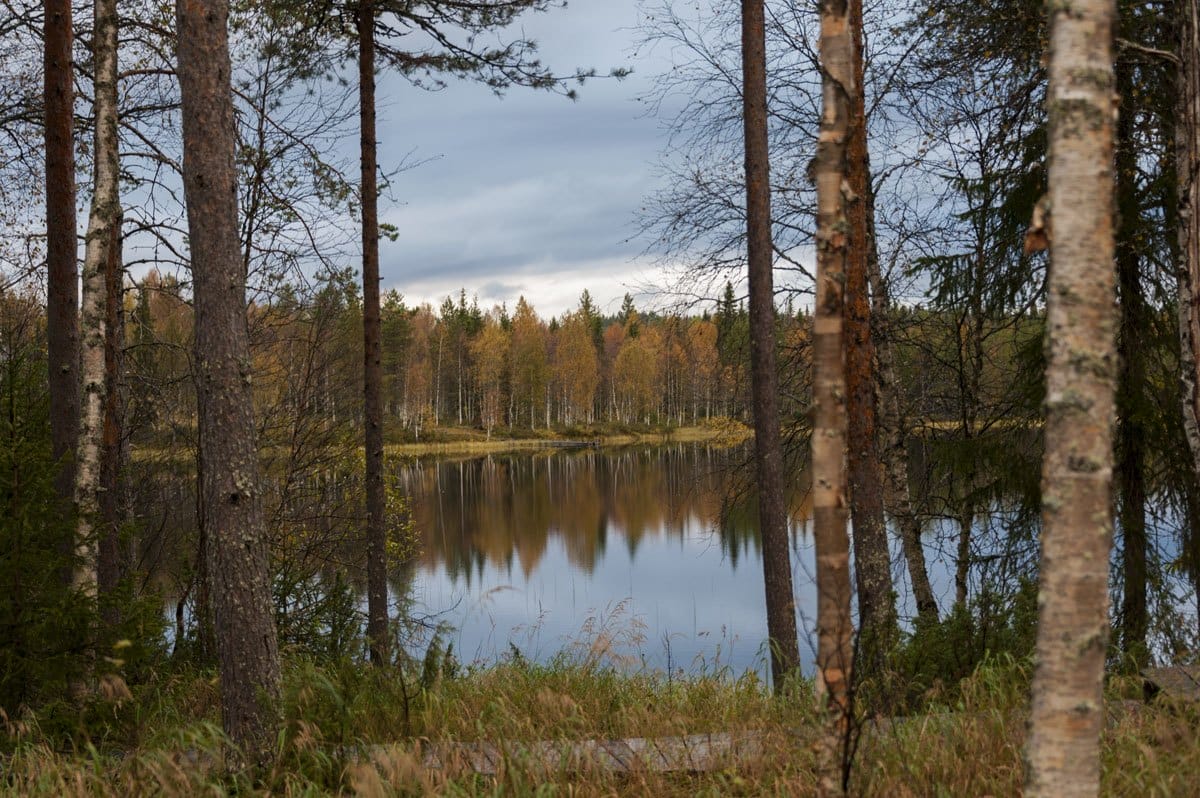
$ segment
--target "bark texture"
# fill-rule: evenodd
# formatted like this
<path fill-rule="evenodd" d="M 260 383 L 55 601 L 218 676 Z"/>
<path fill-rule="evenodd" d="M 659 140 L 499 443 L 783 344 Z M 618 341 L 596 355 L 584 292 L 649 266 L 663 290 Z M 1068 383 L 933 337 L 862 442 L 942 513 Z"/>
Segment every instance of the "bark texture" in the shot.
<path fill-rule="evenodd" d="M 889 321 L 889 294 L 876 257 L 869 263 L 873 308 L 872 326 L 876 342 L 879 413 L 878 443 L 884 470 L 885 502 L 896 521 L 918 616 L 922 622 L 935 623 L 939 620 L 938 606 L 930 582 L 921 539 L 923 525 L 911 495 L 908 472 L 907 429 L 900 399 L 900 389 L 891 342 L 893 333 Z"/>
<path fill-rule="evenodd" d="M 47 307 L 50 422 L 53 458 L 61 464 L 54 485 L 66 511 L 74 499 L 74 465 L 73 450 L 78 441 L 79 407 L 79 370 L 78 273 L 76 249 L 75 167 L 73 141 L 73 20 L 70 0 L 44 0 L 44 72 L 47 242 Z"/>
<path fill-rule="evenodd" d="M 800 666 L 789 549 L 788 514 L 779 421 L 770 201 L 766 87 L 765 31 L 763 0 L 742 0 L 742 43 L 749 300 L 752 392 L 760 525 L 763 545 L 763 564 L 772 675 L 776 690 L 781 688 L 787 675 Z"/>
<path fill-rule="evenodd" d="M 105 376 L 105 397 L 100 474 L 99 513 L 100 526 L 97 544 L 97 573 L 99 593 L 102 598 L 115 592 L 126 566 L 126 560 L 121 551 L 120 536 L 126 510 L 124 472 L 127 450 L 124 437 L 126 396 L 124 377 L 124 355 L 123 262 L 119 219 L 116 234 L 111 237 L 105 265 L 106 299 Z M 120 620 L 116 603 L 105 601 L 101 606 L 104 622 L 112 627 Z"/>
<path fill-rule="evenodd" d="M 1120 371 L 1117 398 L 1118 417 L 1117 466 L 1116 474 L 1119 491 L 1119 525 L 1122 542 L 1123 587 L 1121 611 L 1121 648 L 1134 664 L 1142 663 L 1146 655 L 1147 609 L 1146 451 L 1146 430 L 1143 421 L 1143 393 L 1147 372 L 1142 333 L 1146 328 L 1147 310 L 1141 286 L 1138 235 L 1140 220 L 1136 180 L 1138 149 L 1133 130 L 1133 65 L 1121 64 L 1116 70 L 1117 90 L 1122 102 L 1116 132 L 1116 193 L 1118 228 L 1116 232 L 1116 264 L 1120 314 L 1119 341 Z"/>
<path fill-rule="evenodd" d="M 1175 162 L 1178 205 L 1177 224 L 1180 258 L 1178 266 L 1178 302 L 1181 361 L 1181 393 L 1184 428 L 1194 471 L 1200 481 L 1200 181 L 1196 178 L 1200 170 L 1200 8 L 1196 0 L 1182 0 L 1178 3 L 1179 57 L 1175 125 Z"/>
<path fill-rule="evenodd" d="M 853 46 L 846 0 L 822 0 L 820 7 L 820 59 L 822 71 L 822 110 L 814 169 L 817 188 L 817 265 L 813 347 L 814 368 L 813 389 L 814 406 L 812 444 L 813 502 L 817 578 L 817 685 L 828 720 L 820 751 L 822 788 L 832 792 L 845 771 L 842 766 L 848 715 L 848 687 L 852 666 L 852 627 L 845 457 L 847 432 L 845 366 L 843 342 L 843 305 L 849 228 L 847 201 L 850 190 L 846 182 L 847 150 L 852 96 L 858 91 L 853 64 Z"/>
<path fill-rule="evenodd" d="M 869 219 L 870 171 L 865 112 L 862 0 L 849 0 L 848 9 L 853 51 L 854 91 L 848 92 L 850 111 L 846 166 L 848 239 L 844 304 L 848 430 L 848 478 L 859 613 L 863 639 L 872 658 L 886 645 L 896 626 L 887 534 L 883 500 L 882 470 L 876 444 L 875 346 L 872 338 L 868 272 L 875 244 Z"/>
<path fill-rule="evenodd" d="M 1114 311 L 1112 34 L 1115 11 L 1112 0 L 1080 0 L 1051 6 L 1048 103 L 1049 127 L 1049 200 L 1054 219 L 1047 310 L 1047 374 L 1041 575 L 1036 667 L 1032 687 L 1030 730 L 1026 745 L 1026 796 L 1094 796 L 1099 792 L 1100 736 L 1104 721 L 1102 686 L 1108 629 L 1108 570 L 1112 531 L 1111 502 L 1115 379 L 1117 372 Z"/>
<path fill-rule="evenodd" d="M 1175 154 L 1178 251 L 1177 275 L 1181 379 L 1181 396 L 1183 425 L 1196 479 L 1200 483 L 1200 215 L 1200 181 L 1196 178 L 1200 167 L 1200 8 L 1195 0 L 1181 0 L 1177 5 L 1177 29 L 1179 33 L 1175 120 Z M 1194 496 L 1189 501 L 1190 520 L 1194 530 L 1200 516 Z M 1195 569 L 1192 576 L 1197 605 L 1200 611 L 1200 569 Z M 1200 541 L 1200 534 L 1193 532 L 1192 541 Z"/>
<path fill-rule="evenodd" d="M 368 555 L 368 636 L 371 661 L 379 666 L 388 662 L 388 628 L 386 539 L 382 383 L 382 349 L 380 319 L 380 295 L 375 78 L 374 5 L 369 0 L 360 3 L 356 11 L 359 52 L 358 58 L 361 141 L 361 176 L 364 355 L 365 475 L 367 521 L 366 532 Z"/>
<path fill-rule="evenodd" d="M 81 406 L 75 480 L 76 526 L 74 574 L 73 582 L 77 590 L 95 595 L 98 581 L 98 566 L 96 528 L 100 512 L 101 468 L 106 400 L 106 371 L 108 266 L 116 240 L 120 236 L 119 159 L 117 90 L 118 60 L 118 21 L 116 0 L 96 0 L 93 5 L 94 21 L 93 46 L 95 123 L 93 133 L 93 191 L 85 242 L 80 319 L 81 337 Z"/>
<path fill-rule="evenodd" d="M 206 564 L 217 644 L 224 729 L 251 759 L 265 760 L 275 740 L 280 673 L 275 627 L 273 621 L 251 390 L 251 369 L 245 299 L 245 279 L 239 254 L 235 136 L 227 26 L 229 8 L 226 0 L 177 0 L 178 70 L 181 92 L 184 152 L 184 182 L 192 262 L 195 314 L 194 368 L 198 394 L 200 444 L 206 458 L 201 488 L 207 530 Z"/>

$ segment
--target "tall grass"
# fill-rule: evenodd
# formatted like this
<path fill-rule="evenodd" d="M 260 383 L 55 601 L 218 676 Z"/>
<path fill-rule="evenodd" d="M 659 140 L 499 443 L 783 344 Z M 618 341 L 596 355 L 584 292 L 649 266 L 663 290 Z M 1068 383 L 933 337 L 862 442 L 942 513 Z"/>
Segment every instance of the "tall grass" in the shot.
<path fill-rule="evenodd" d="M 812 795 L 813 698 L 806 682 L 796 682 L 777 698 L 752 674 L 739 679 L 716 675 L 668 678 L 660 673 L 626 673 L 578 655 L 567 654 L 542 666 L 519 658 L 487 668 L 458 668 L 444 655 L 427 668 L 378 671 L 353 662 L 288 661 L 285 678 L 285 722 L 276 765 L 267 772 L 229 772 L 223 753 L 229 747 L 217 724 L 217 693 L 211 673 L 182 673 L 160 683 L 96 698 L 70 733 L 43 725 L 40 716 L 3 717 L 0 790 L 7 794 L 44 796 L 341 795 L 654 795 Z M 992 661 L 912 715 L 864 725 L 850 787 L 855 796 L 1015 795 L 1020 791 L 1028 668 L 1023 663 Z M 1109 688 L 1110 724 L 1103 741 L 1105 795 L 1194 796 L 1200 771 L 1199 717 L 1195 706 L 1146 705 L 1124 699 L 1136 692 L 1136 684 L 1116 679 Z M 724 760 L 707 773 L 616 772 L 577 761 L 570 766 L 511 743 L 665 737 L 738 731 L 753 732 L 754 748 Z M 465 753 L 484 741 L 500 746 L 494 774 L 474 774 Z M 441 752 L 433 769 L 430 751 Z"/>

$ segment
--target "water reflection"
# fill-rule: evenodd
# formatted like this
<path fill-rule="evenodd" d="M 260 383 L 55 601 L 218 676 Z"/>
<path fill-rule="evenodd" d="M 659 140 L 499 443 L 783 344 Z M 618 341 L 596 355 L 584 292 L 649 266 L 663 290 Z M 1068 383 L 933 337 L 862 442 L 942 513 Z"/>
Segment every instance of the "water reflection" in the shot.
<path fill-rule="evenodd" d="M 525 656 L 544 660 L 583 638 L 593 639 L 600 623 L 620 655 L 655 668 L 729 667 L 737 674 L 747 669 L 764 670 L 765 614 L 756 508 L 752 498 L 731 496 L 732 471 L 747 456 L 744 451 L 690 445 L 666 447 L 544 452 L 456 460 L 422 459 L 403 466 L 402 483 L 412 499 L 414 522 L 422 544 L 413 588 L 416 601 L 430 611 L 441 612 L 455 630 L 452 638 L 461 657 L 487 660 L 510 653 L 510 642 Z M 793 496 L 794 575 L 801 622 L 814 614 L 811 538 L 804 534 L 807 490 Z"/>

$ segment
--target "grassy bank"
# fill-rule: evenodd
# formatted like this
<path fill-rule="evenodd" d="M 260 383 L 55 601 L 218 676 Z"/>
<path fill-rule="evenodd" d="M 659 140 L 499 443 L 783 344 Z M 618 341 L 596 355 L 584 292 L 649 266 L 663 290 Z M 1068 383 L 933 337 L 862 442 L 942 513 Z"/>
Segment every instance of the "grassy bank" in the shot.
<path fill-rule="evenodd" d="M 128 693 L 116 684 L 77 718 L 77 728 L 34 715 L 5 719 L 0 787 L 10 794 L 58 796 L 223 795 L 614 795 L 811 795 L 812 694 L 803 682 L 777 699 L 753 675 L 737 681 L 713 675 L 671 679 L 661 674 L 623 675 L 588 661 L 563 659 L 546 667 L 519 661 L 461 673 L 432 665 L 403 681 L 394 670 L 380 673 L 349 663 L 321 666 L 295 659 L 286 666 L 285 721 L 278 764 L 269 773 L 227 775 L 220 766 L 222 740 L 217 723 L 217 693 L 210 673 L 181 673 Z M 942 697 L 932 696 L 924 713 L 865 729 L 852 775 L 852 794 L 890 796 L 959 795 L 1013 795 L 1019 791 L 1028 669 L 1012 663 L 985 667 Z M 735 757 L 708 773 L 570 771 L 520 754 L 505 758 L 493 775 L 477 775 L 450 764 L 438 769 L 425 768 L 421 746 L 446 741 L 577 740 L 667 736 L 753 729 L 760 744 L 752 755 Z M 1125 700 L 1139 690 L 1135 683 L 1115 680 L 1108 689 L 1112 720 L 1104 739 L 1104 793 L 1110 795 L 1191 795 L 1200 766 L 1195 707 L 1155 707 Z"/>
<path fill-rule="evenodd" d="M 727 419 L 714 420 L 699 425 L 678 427 L 602 424 L 582 425 L 559 429 L 495 429 L 490 436 L 477 428 L 445 426 L 430 429 L 420 441 L 390 442 L 387 447 L 387 454 L 399 456 L 416 456 L 436 454 L 459 455 L 481 454 L 576 445 L 604 447 L 681 442 L 711 443 L 715 445 L 733 445 L 749 440 L 753 430 L 740 422 Z"/>

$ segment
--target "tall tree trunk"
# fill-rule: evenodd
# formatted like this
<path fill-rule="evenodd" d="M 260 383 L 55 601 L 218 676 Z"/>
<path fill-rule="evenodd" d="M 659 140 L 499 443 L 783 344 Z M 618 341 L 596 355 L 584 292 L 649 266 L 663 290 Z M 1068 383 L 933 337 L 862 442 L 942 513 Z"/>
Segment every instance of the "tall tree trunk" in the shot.
<path fill-rule="evenodd" d="M 878 391 L 881 401 L 878 438 L 885 479 L 885 500 L 897 524 L 919 619 L 924 623 L 934 623 L 939 619 L 937 602 L 932 590 L 921 542 L 922 524 L 911 496 L 909 483 L 906 432 L 900 400 L 901 386 L 898 379 L 892 347 L 887 286 L 880 272 L 878 258 L 873 258 L 869 263 L 873 306 L 872 321 L 876 342 Z M 874 203 L 870 193 L 867 201 Z"/>
<path fill-rule="evenodd" d="M 1142 419 L 1143 387 L 1147 378 L 1143 337 L 1146 326 L 1146 314 L 1139 273 L 1138 230 L 1140 219 L 1136 180 L 1138 150 L 1133 131 L 1132 65 L 1117 66 L 1117 90 L 1121 98 L 1120 117 L 1117 124 L 1116 185 L 1118 229 L 1116 235 L 1116 263 L 1120 305 L 1119 355 L 1121 365 L 1117 398 L 1118 415 L 1117 478 L 1119 489 L 1119 527 L 1121 532 L 1124 584 L 1121 612 L 1121 648 L 1134 664 L 1145 659 L 1147 626 L 1146 567 L 1147 545 L 1146 530 L 1145 431 Z"/>
<path fill-rule="evenodd" d="M 1181 372 L 1184 427 L 1196 474 L 1200 480 L 1200 178 L 1200 87 L 1200 9 L 1196 0 L 1181 0 L 1179 4 L 1179 59 L 1175 126 L 1175 164 L 1178 199 L 1178 232 L 1180 256 L 1178 267 L 1179 324 L 1181 343 Z"/>
<path fill-rule="evenodd" d="M 74 500 L 75 475 L 73 451 L 78 442 L 80 395 L 79 366 L 78 275 L 76 230 L 75 165 L 73 141 L 73 35 L 71 0 L 44 0 L 44 68 L 46 213 L 47 231 L 47 317 L 50 423 L 53 458 L 60 464 L 55 480 L 56 491 L 65 511 Z M 70 541 L 63 543 L 70 550 Z"/>
<path fill-rule="evenodd" d="M 789 549 L 788 514 L 779 418 L 770 204 L 764 11 L 764 0 L 742 0 L 742 42 L 747 230 L 751 359 L 759 512 L 763 551 L 763 565 L 772 676 L 776 691 L 782 689 L 786 677 L 800 666 Z"/>
<path fill-rule="evenodd" d="M 883 497 L 882 472 L 876 445 L 875 349 L 871 334 L 871 310 L 868 286 L 869 261 L 875 244 L 869 219 L 870 170 L 865 113 L 862 0 L 849 0 L 848 13 L 853 50 L 853 68 L 856 90 L 849 95 L 850 114 L 846 159 L 846 183 L 849 189 L 846 205 L 849 228 L 844 305 L 848 431 L 848 479 L 859 612 L 863 640 L 859 651 L 867 654 L 868 668 L 873 671 L 882 663 L 874 662 L 895 632 L 896 621 Z M 860 655 L 859 670 L 864 671 L 864 661 Z"/>
<path fill-rule="evenodd" d="M 368 580 L 368 637 L 371 661 L 380 666 L 388 662 L 388 625 L 384 466 L 384 452 L 382 398 L 382 346 L 381 342 L 376 116 L 375 99 L 375 10 L 372 0 L 365 0 L 357 6 L 356 20 L 359 43 L 358 59 L 361 143 L 362 248 L 363 254 L 364 385 Z M 438 378 L 440 382 L 441 348 L 439 339 Z"/>
<path fill-rule="evenodd" d="M 1070 5 L 1050 5 L 1049 86 L 1049 199 L 1053 220 L 1048 291 L 1045 449 L 1037 662 L 1032 687 L 1030 730 L 1026 745 L 1026 796 L 1096 796 L 1100 787 L 1100 736 L 1104 721 L 1102 686 L 1108 630 L 1108 581 L 1111 540 L 1112 437 L 1116 372 L 1114 301 L 1112 43 L 1115 10 L 1113 0 L 1077 0 Z"/>
<path fill-rule="evenodd" d="M 818 694 L 824 698 L 827 723 L 819 753 L 822 788 L 831 793 L 839 779 L 845 787 L 845 741 L 850 713 L 848 687 L 852 669 L 853 622 L 851 612 L 845 457 L 847 436 L 845 363 L 843 341 L 843 310 L 849 227 L 846 190 L 847 147 L 852 99 L 859 90 L 853 66 L 854 49 L 846 0 L 820 0 L 820 61 L 822 69 L 822 112 L 814 167 L 817 192 L 817 265 L 813 347 L 813 417 L 812 450 L 814 531 L 816 555 L 818 649 L 816 662 Z"/>
<path fill-rule="evenodd" d="M 1181 0 L 1178 4 L 1178 26 L 1179 36 L 1175 115 L 1175 169 L 1177 208 L 1178 261 L 1177 266 L 1182 408 L 1183 424 L 1196 482 L 1200 484 L 1200 180 L 1196 179 L 1200 171 L 1200 4 L 1195 0 Z M 1190 545 L 1192 552 L 1192 576 L 1197 605 L 1197 623 L 1200 624 L 1200 533 L 1200 512 L 1191 501 Z"/>
<path fill-rule="evenodd" d="M 197 632 L 197 658 L 200 663 L 210 665 L 215 662 L 217 655 L 216 632 L 213 621 L 214 614 L 210 591 L 213 581 L 209 575 L 211 536 L 209 528 L 203 487 L 206 483 L 206 464 L 202 443 L 198 438 L 195 456 L 195 462 L 198 488 L 195 507 L 197 535 L 195 578 L 197 585 L 195 605 L 195 617 Z M 198 381 L 196 391 L 200 390 Z M 194 377 L 197 370 L 193 367 Z"/>
<path fill-rule="evenodd" d="M 123 574 L 126 563 L 121 551 L 120 536 L 125 510 L 124 480 L 123 476 L 127 452 L 124 440 L 126 389 L 124 379 L 124 328 L 123 283 L 124 275 L 119 217 L 115 233 L 110 239 L 105 268 L 106 295 L 105 384 L 105 400 L 100 471 L 99 518 L 101 525 L 98 542 L 97 571 L 99 593 L 102 598 L 112 596 Z M 111 628 L 119 621 L 118 607 L 111 600 L 102 602 L 103 619 Z"/>
<path fill-rule="evenodd" d="M 194 355 L 198 396 L 200 444 L 206 460 L 201 487 L 207 531 L 206 565 L 218 653 L 223 724 L 228 735 L 255 761 L 269 756 L 278 722 L 280 670 L 273 616 L 251 389 L 251 367 L 244 274 L 238 249 L 236 143 L 227 30 L 228 0 L 176 0 L 177 51 L 183 126 L 183 173 L 191 255 L 195 313 Z"/>
<path fill-rule="evenodd" d="M 115 243 L 120 234 L 119 157 L 117 91 L 118 21 L 116 0 L 95 0 L 94 5 L 93 59 L 94 69 L 93 192 L 90 209 L 82 277 L 81 329 L 82 339 L 80 376 L 82 383 L 79 434 L 76 456 L 76 530 L 74 575 L 73 582 L 77 590 L 95 595 L 98 579 L 95 533 L 100 511 L 101 469 L 106 401 L 107 271 Z"/>

